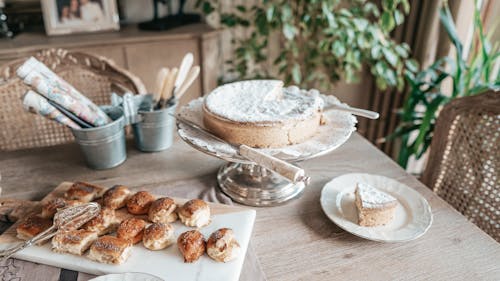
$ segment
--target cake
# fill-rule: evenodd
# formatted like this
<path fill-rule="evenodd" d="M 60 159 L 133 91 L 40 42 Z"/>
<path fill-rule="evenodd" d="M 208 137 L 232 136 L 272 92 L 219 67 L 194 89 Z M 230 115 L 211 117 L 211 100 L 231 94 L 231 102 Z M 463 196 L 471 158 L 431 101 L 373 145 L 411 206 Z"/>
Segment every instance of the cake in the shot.
<path fill-rule="evenodd" d="M 278 80 L 249 80 L 226 84 L 217 88 L 206 97 L 203 106 L 203 121 L 206 128 L 216 135 L 231 143 L 263 148 L 270 147 L 280 147 L 303 142 L 315 134 L 321 122 L 323 102 L 318 91 L 314 89 L 310 90 L 302 90 L 295 86 L 283 88 L 283 82 Z"/>
<path fill-rule="evenodd" d="M 355 202 L 358 212 L 358 224 L 361 226 L 369 226 L 367 227 L 386 225 L 393 220 L 397 204 L 397 199 L 386 193 L 377 189 L 376 188 L 364 183 L 358 183 L 355 192 Z"/>

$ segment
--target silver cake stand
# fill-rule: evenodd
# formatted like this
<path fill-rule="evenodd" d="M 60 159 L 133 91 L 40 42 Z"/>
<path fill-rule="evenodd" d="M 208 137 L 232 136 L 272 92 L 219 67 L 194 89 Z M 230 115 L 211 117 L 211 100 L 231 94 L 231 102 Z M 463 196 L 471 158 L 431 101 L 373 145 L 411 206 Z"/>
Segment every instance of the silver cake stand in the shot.
<path fill-rule="evenodd" d="M 221 166 L 217 175 L 218 184 L 223 193 L 239 203 L 252 206 L 273 206 L 281 204 L 295 198 L 299 197 L 304 190 L 307 183 L 301 182 L 294 183 L 274 172 L 247 160 L 234 152 L 230 150 L 207 147 L 204 142 L 200 142 L 197 136 L 193 136 L 194 133 L 185 125 L 177 122 L 177 130 L 181 139 L 195 149 L 206 154 L 219 158 L 228 162 Z M 350 128 L 346 128 L 347 131 L 342 135 L 342 139 L 337 141 L 334 145 L 322 147 L 320 150 L 314 150 L 298 155 L 292 155 L 280 152 L 276 153 L 277 149 L 273 150 L 273 155 L 283 160 L 296 164 L 299 162 L 321 156 L 329 153 L 345 142 L 355 129 L 354 125 L 356 121 L 355 117 L 347 113 L 339 113 L 342 114 L 347 114 L 353 121 L 349 123 Z M 191 116 L 197 114 L 197 109 L 195 105 L 188 109 L 191 114 L 184 115 L 186 108 L 180 110 L 180 114 L 190 119 L 199 125 L 202 125 L 201 116 Z"/>

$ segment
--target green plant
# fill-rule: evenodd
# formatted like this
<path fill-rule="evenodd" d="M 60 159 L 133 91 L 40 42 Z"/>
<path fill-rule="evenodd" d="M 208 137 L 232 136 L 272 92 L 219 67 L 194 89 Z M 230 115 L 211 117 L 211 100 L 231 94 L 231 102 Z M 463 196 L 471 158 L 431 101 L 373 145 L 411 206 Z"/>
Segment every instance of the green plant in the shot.
<path fill-rule="evenodd" d="M 405 73 L 410 89 L 409 94 L 404 103 L 401 113 L 401 123 L 393 133 L 387 139 L 401 138 L 401 146 L 398 161 L 402 167 L 406 167 L 409 159 L 413 155 L 417 160 L 427 151 L 432 139 L 435 121 L 442 106 L 455 98 L 479 94 L 491 89 L 496 91 L 500 90 L 500 79 L 498 70 L 500 54 L 497 41 L 493 47 L 488 41 L 488 37 L 484 32 L 480 17 L 480 8 L 477 0 L 474 15 L 474 43 L 467 57 L 464 56 L 463 46 L 458 38 L 453 19 L 445 1 L 440 9 L 440 20 L 456 52 L 455 58 L 445 57 L 438 60 L 429 67 L 416 74 L 409 72 Z M 452 79 L 452 88 L 451 93 L 445 93 L 442 86 L 445 79 Z"/>
<path fill-rule="evenodd" d="M 404 15 L 408 13 L 410 8 L 408 0 L 381 0 L 381 8 L 365 0 L 342 1 L 338 0 L 297 0 L 293 1 L 279 0 L 265 0 L 250 7 L 239 5 L 233 13 L 220 13 L 220 21 L 223 26 L 230 28 L 237 28 L 249 31 L 249 36 L 232 40 L 236 47 L 234 59 L 228 62 L 239 79 L 270 77 L 272 73 L 265 67 L 269 54 L 267 46 L 270 40 L 280 39 L 281 49 L 277 57 L 271 58 L 286 83 L 293 82 L 304 87 L 319 87 L 326 90 L 339 80 L 355 83 L 364 65 L 368 66 L 379 88 L 384 89 L 390 86 L 397 86 L 400 90 L 404 85 L 403 74 L 405 70 L 417 69 L 416 63 L 409 59 L 409 47 L 406 43 L 399 44 L 390 39 L 390 32 L 404 21 Z M 207 15 L 220 10 L 222 1 L 214 0 L 198 0 L 197 4 Z"/>

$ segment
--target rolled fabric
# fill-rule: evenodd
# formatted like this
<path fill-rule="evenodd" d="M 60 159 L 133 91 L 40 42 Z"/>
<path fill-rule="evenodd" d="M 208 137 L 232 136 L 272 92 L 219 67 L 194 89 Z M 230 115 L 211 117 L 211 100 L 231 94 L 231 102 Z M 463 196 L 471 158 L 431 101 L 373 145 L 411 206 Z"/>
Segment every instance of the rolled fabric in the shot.
<path fill-rule="evenodd" d="M 42 96 L 33 91 L 29 90 L 23 95 L 23 105 L 26 110 L 32 113 L 41 115 L 51 120 L 54 120 L 59 123 L 74 129 L 81 129 L 81 127 L 63 114 L 53 106 Z"/>
<path fill-rule="evenodd" d="M 32 86 L 37 92 L 46 98 L 55 102 L 85 121 L 97 127 L 102 126 L 110 122 L 111 120 L 101 109 L 86 97 L 42 63 L 32 57 L 31 57 L 17 69 L 17 75 L 23 80 L 25 84 Z"/>

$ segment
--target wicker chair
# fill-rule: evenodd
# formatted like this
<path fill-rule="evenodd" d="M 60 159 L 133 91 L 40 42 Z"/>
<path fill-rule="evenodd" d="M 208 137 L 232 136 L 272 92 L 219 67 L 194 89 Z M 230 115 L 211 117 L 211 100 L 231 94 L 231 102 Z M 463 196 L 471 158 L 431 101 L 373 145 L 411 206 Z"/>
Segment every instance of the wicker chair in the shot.
<path fill-rule="evenodd" d="M 428 165 L 421 180 L 436 193 L 484 231 L 500 243 L 500 104 L 500 93 L 489 92 L 481 95 L 462 98 L 454 100 L 444 107 L 439 116 L 431 145 L 431 152 Z"/>
<path fill-rule="evenodd" d="M 0 151 L 4 151 L 38 147 L 52 146 L 73 141 L 73 137 L 70 130 L 52 121 L 47 120 L 40 116 L 34 116 L 23 109 L 21 98 L 28 88 L 16 75 L 15 71 L 27 58 L 23 58 L 4 65 L 0 67 L 0 125 L 1 129 L 0 136 Z M 49 66 L 52 70 L 97 104 L 108 104 L 112 91 L 120 94 L 127 92 L 142 94 L 146 92 L 144 85 L 137 77 L 125 70 L 117 67 L 113 62 L 103 57 L 99 57 L 79 52 L 72 52 L 61 49 L 52 49 L 42 51 L 34 55 L 37 59 Z"/>

